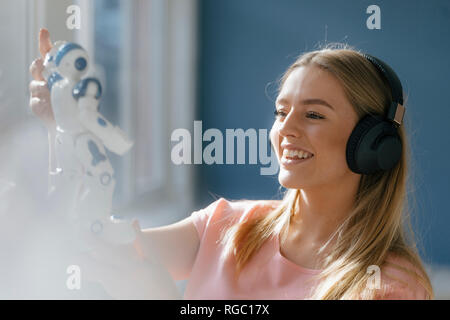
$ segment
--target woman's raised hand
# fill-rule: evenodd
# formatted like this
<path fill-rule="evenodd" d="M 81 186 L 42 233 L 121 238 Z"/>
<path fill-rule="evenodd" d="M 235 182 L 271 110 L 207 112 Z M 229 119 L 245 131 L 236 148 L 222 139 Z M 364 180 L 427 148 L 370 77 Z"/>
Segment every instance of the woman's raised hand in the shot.
<path fill-rule="evenodd" d="M 34 80 L 30 81 L 29 88 L 31 96 L 29 104 L 32 111 L 36 116 L 42 120 L 48 129 L 51 129 L 55 127 L 55 120 L 51 104 L 50 93 L 45 80 L 42 74 L 44 68 L 43 63 L 47 52 L 51 50 L 52 46 L 49 33 L 47 29 L 41 29 L 39 33 L 39 49 L 41 56 L 33 61 L 30 66 L 30 72 Z"/>

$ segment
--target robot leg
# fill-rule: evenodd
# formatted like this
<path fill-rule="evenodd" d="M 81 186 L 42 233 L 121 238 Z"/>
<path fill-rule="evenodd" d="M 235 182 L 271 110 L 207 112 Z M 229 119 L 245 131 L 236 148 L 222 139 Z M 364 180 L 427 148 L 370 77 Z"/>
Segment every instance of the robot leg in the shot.
<path fill-rule="evenodd" d="M 77 211 L 83 230 L 90 230 L 91 233 L 110 242 L 117 243 L 125 243 L 133 241 L 135 237 L 134 230 L 130 224 L 112 218 L 111 213 L 112 201 L 115 184 L 113 176 L 114 172 L 103 145 L 100 140 L 91 134 L 87 133 L 79 136 L 76 141 L 76 147 L 77 153 L 85 169 L 85 174 L 83 180 L 83 185 L 78 202 Z"/>
<path fill-rule="evenodd" d="M 82 185 L 83 177 L 83 167 L 75 153 L 75 145 L 72 136 L 67 134 L 59 134 L 58 133 L 55 148 L 57 160 L 57 170 L 51 173 L 54 185 L 54 190 L 50 195 L 53 201 L 56 205 L 57 211 L 68 213 L 68 214 L 64 216 L 70 220 L 74 217 L 74 212 Z"/>

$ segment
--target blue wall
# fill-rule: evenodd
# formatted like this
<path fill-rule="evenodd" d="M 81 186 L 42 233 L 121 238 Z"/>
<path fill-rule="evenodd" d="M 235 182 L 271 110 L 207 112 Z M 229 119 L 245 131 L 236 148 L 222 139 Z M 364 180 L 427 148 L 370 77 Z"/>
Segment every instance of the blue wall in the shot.
<path fill-rule="evenodd" d="M 226 128 L 271 128 L 276 87 L 273 83 L 301 52 L 317 49 L 318 43 L 331 42 L 345 42 L 388 62 L 398 74 L 408 96 L 407 107 L 407 126 L 413 146 L 416 189 L 416 209 L 413 222 L 423 246 L 422 254 L 427 262 L 450 264 L 450 236 L 448 229 L 450 222 L 450 176 L 448 166 L 450 155 L 450 105 L 448 101 L 450 65 L 448 58 L 450 46 L 450 1 L 358 1 L 230 0 L 200 0 L 200 28 L 198 101 L 199 109 L 195 119 L 203 121 L 203 129 L 218 128 L 224 133 Z M 198 174 L 197 201 L 199 207 L 207 205 L 216 197 L 259 199 L 276 198 L 279 187 L 277 176 L 260 176 L 258 165 L 196 165 Z M 369 30 L 366 26 L 366 8 L 374 3 L 381 8 L 381 30 Z"/>

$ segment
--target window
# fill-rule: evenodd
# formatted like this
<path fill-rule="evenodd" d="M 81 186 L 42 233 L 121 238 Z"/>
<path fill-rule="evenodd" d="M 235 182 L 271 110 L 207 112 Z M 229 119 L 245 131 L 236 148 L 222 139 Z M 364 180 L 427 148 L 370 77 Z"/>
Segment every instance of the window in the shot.
<path fill-rule="evenodd" d="M 134 0 L 79 0 L 74 3 L 81 7 L 81 29 L 68 30 L 65 23 L 68 16 L 65 9 L 74 2 L 65 0 L 56 2 L 19 2 L 27 7 L 31 18 L 28 28 L 29 40 L 33 45 L 29 48 L 28 61 L 37 56 L 37 34 L 40 27 L 48 27 L 53 41 L 60 40 L 76 41 L 86 48 L 95 67 L 88 72 L 100 79 L 104 90 L 100 104 L 100 110 L 109 121 L 123 129 L 134 142 L 133 149 L 122 157 L 108 152 L 116 174 L 116 186 L 113 207 L 122 213 L 145 216 L 151 212 L 151 217 L 157 213 L 152 209 L 157 205 L 162 216 L 174 221 L 184 217 L 192 211 L 193 185 L 192 165 L 177 166 L 171 163 L 170 156 L 171 147 L 170 134 L 176 128 L 191 128 L 194 119 L 195 99 L 196 0 Z M 28 80 L 28 70 L 23 70 L 27 77 L 22 81 L 25 85 Z"/>
<path fill-rule="evenodd" d="M 193 122 L 195 99 L 195 34 L 196 10 L 195 1 L 138 0 L 134 1 L 118 0 L 96 0 L 93 5 L 88 1 L 80 1 L 81 6 L 93 12 L 89 17 L 88 28 L 82 28 L 77 37 L 95 52 L 96 76 L 100 78 L 105 88 L 100 107 L 101 112 L 114 124 L 119 126 L 135 141 L 131 152 L 121 157 L 108 153 L 116 171 L 116 188 L 114 206 L 134 215 L 147 213 L 156 205 L 165 207 L 162 203 L 166 203 L 172 215 L 169 219 L 176 220 L 190 213 L 192 206 L 193 178 L 191 166 L 175 166 L 170 159 L 171 144 L 170 137 L 172 130 L 179 128 L 190 128 Z"/>

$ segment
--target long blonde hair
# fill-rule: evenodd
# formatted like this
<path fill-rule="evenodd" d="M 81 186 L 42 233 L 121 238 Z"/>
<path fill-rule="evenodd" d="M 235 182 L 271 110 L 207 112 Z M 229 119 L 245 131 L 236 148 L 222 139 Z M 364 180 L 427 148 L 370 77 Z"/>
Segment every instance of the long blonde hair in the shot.
<path fill-rule="evenodd" d="M 388 171 L 361 176 L 355 203 L 347 218 L 331 237 L 335 239 L 329 256 L 324 262 L 324 267 L 318 276 L 321 279 L 310 298 L 315 299 L 374 299 L 377 291 L 367 289 L 367 283 L 371 275 L 365 271 L 372 265 L 383 266 L 387 264 L 386 259 L 389 252 L 404 259 L 415 267 L 416 271 L 389 264 L 413 276 L 427 290 L 429 300 L 434 298 L 432 287 L 417 250 L 411 225 L 409 219 L 411 209 L 407 200 L 408 192 L 407 187 L 410 152 L 403 124 L 399 129 L 403 147 L 401 159 L 395 167 Z M 383 113 L 391 94 L 388 84 L 378 73 L 375 67 L 355 49 L 345 45 L 340 47 L 328 47 L 301 55 L 286 71 L 280 80 L 279 91 L 292 70 L 302 66 L 313 65 L 328 71 L 340 81 L 348 98 L 359 118 L 370 112 Z M 236 262 L 235 275 L 237 279 L 241 270 L 266 240 L 280 234 L 280 242 L 286 239 L 290 218 L 294 213 L 299 190 L 295 189 L 287 189 L 280 204 L 266 215 L 243 221 L 231 226 L 224 232 L 221 240 L 224 245 L 224 256 L 233 254 Z M 329 240 L 321 250 L 331 242 Z"/>

